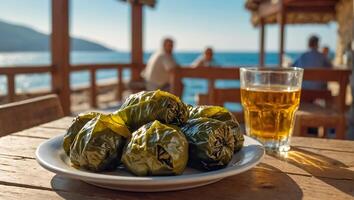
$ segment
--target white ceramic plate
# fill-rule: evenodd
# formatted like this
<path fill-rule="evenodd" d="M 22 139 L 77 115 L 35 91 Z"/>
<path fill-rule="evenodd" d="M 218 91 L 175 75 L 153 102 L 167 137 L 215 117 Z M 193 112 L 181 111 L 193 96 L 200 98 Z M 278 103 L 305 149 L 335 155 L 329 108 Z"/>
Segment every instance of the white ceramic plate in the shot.
<path fill-rule="evenodd" d="M 187 189 L 205 185 L 216 182 L 224 178 L 241 173 L 253 167 L 259 163 L 264 154 L 264 148 L 259 142 L 247 136 L 245 136 L 244 146 L 240 152 L 234 154 L 233 158 L 227 167 L 222 169 L 208 172 L 203 172 L 187 167 L 182 175 L 174 176 L 162 176 L 140 177 L 135 176 L 128 172 L 122 167 L 112 172 L 98 173 L 93 173 L 88 171 L 76 169 L 70 166 L 70 162 L 62 147 L 63 135 L 52 138 L 43 143 L 37 148 L 36 157 L 39 164 L 46 169 L 55 173 L 72 178 L 81 180 L 94 185 L 106 188 L 120 190 L 142 192 L 148 192 L 169 191 Z"/>

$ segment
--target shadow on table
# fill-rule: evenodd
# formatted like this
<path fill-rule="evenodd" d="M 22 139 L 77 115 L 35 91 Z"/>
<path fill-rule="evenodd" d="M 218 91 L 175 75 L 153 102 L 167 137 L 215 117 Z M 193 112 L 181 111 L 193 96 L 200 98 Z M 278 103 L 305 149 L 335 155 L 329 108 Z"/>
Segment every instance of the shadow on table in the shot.
<path fill-rule="evenodd" d="M 51 182 L 52 188 L 58 195 L 65 199 L 99 199 L 101 198 L 116 199 L 179 199 L 188 200 L 207 199 L 302 199 L 303 194 L 297 183 L 285 173 L 269 165 L 261 163 L 255 168 L 244 173 L 224 179 L 219 182 L 198 188 L 179 191 L 151 193 L 140 193 L 117 191 L 92 186 L 83 182 L 63 177 L 58 175 L 54 176 Z"/>
<path fill-rule="evenodd" d="M 309 151 L 294 147 L 290 151 L 286 153 L 266 153 L 269 155 L 286 162 L 296 166 L 306 171 L 313 176 L 347 194 L 354 196 L 353 190 L 354 178 L 354 171 L 347 169 L 348 167 L 343 163 L 337 160 Z"/>

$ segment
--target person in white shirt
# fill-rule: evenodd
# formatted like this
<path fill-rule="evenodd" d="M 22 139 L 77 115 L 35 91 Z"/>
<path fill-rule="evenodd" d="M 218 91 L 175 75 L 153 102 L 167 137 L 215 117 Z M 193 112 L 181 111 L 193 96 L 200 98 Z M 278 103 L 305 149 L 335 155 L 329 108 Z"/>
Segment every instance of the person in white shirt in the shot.
<path fill-rule="evenodd" d="M 209 47 L 205 49 L 203 54 L 198 57 L 192 64 L 193 69 L 194 68 L 199 67 L 210 67 L 215 66 L 217 65 L 213 57 L 213 52 L 212 48 Z"/>
<path fill-rule="evenodd" d="M 173 56 L 173 47 L 174 43 L 172 39 L 166 37 L 163 41 L 162 49 L 156 52 L 150 57 L 144 70 L 141 75 L 145 79 L 146 85 L 146 90 L 157 90 L 155 89 L 168 90 L 169 88 L 169 83 L 171 71 L 176 67 L 179 67 L 175 60 Z"/>

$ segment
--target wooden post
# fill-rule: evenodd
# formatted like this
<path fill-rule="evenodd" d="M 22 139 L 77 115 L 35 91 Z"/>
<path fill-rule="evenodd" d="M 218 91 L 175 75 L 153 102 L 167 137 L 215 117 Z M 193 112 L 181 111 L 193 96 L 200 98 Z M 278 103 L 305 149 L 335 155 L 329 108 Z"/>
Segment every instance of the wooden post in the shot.
<path fill-rule="evenodd" d="M 52 64 L 54 68 L 52 71 L 52 88 L 53 92 L 57 93 L 60 99 L 63 109 L 65 115 L 70 115 L 71 111 L 70 92 L 70 82 L 69 78 L 70 72 L 70 47 L 69 24 L 69 0 L 52 0 L 52 23 L 51 46 L 51 54 Z"/>
<path fill-rule="evenodd" d="M 279 32 L 279 63 L 279 67 L 282 67 L 283 60 L 284 48 L 285 30 L 286 16 L 286 11 L 283 5 L 282 6 L 279 13 L 278 14 Z"/>
<path fill-rule="evenodd" d="M 215 79 L 208 79 L 208 105 L 214 105 L 216 103 L 215 100 L 215 93 L 214 95 L 215 89 Z"/>
<path fill-rule="evenodd" d="M 123 68 L 119 67 L 121 68 L 118 68 L 118 78 L 117 82 L 118 80 L 117 84 L 118 82 L 117 89 L 117 99 L 118 101 L 122 101 L 123 91 L 124 87 L 123 80 Z"/>
<path fill-rule="evenodd" d="M 265 67 L 265 23 L 264 18 L 261 18 L 260 21 L 260 48 L 259 59 L 259 63 L 260 67 Z"/>
<path fill-rule="evenodd" d="M 283 61 L 284 48 L 285 30 L 286 16 L 286 12 L 284 7 L 283 4 L 278 15 L 279 31 L 279 66 L 282 67 Z"/>
<path fill-rule="evenodd" d="M 16 92 L 15 91 L 15 75 L 13 74 L 8 74 L 7 77 L 7 84 L 8 102 L 12 102 L 15 101 Z"/>
<path fill-rule="evenodd" d="M 131 63 L 133 64 L 132 71 L 132 80 L 134 81 L 139 80 L 141 79 L 140 75 L 141 69 L 142 71 L 143 59 L 143 15 L 142 4 L 138 3 L 137 3 L 133 1 L 131 4 L 131 57 Z"/>
<path fill-rule="evenodd" d="M 170 92 L 181 98 L 182 98 L 183 92 L 183 87 L 181 74 L 181 70 L 184 70 L 180 68 L 174 68 L 171 74 L 170 85 Z"/>
<path fill-rule="evenodd" d="M 91 107 L 96 108 L 97 108 L 97 93 L 96 76 L 96 69 L 92 68 L 90 71 L 90 89 L 91 93 L 90 91 L 91 102 L 90 100 L 91 104 Z"/>

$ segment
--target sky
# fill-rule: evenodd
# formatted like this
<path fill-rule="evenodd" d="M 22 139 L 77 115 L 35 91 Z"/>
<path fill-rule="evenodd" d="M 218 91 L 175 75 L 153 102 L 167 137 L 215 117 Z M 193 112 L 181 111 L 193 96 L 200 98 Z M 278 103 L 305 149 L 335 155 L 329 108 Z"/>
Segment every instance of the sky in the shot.
<path fill-rule="evenodd" d="M 157 6 L 153 8 L 144 7 L 144 49 L 150 51 L 158 49 L 161 45 L 161 39 L 167 36 L 175 38 L 177 51 L 199 51 L 206 46 L 211 46 L 217 51 L 259 51 L 259 30 L 250 23 L 250 14 L 244 7 L 244 0 L 157 0 Z M 130 9 L 129 4 L 115 0 L 70 0 L 70 35 L 98 42 L 115 50 L 130 51 Z M 0 0 L 0 20 L 28 26 L 45 33 L 51 33 L 50 0 Z M 285 51 L 302 51 L 306 49 L 308 37 L 312 34 L 317 34 L 321 39 L 321 44 L 329 46 L 334 51 L 336 44 L 336 38 L 337 27 L 334 22 L 327 25 L 290 25 L 286 27 Z M 266 51 L 277 51 L 279 47 L 279 29 L 277 25 L 268 25 L 266 31 Z"/>

